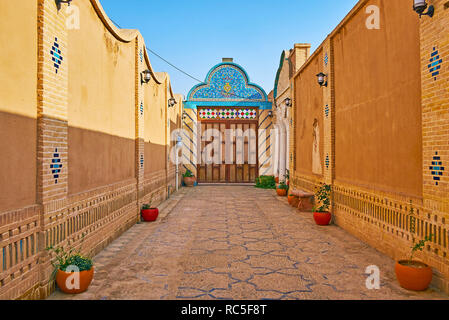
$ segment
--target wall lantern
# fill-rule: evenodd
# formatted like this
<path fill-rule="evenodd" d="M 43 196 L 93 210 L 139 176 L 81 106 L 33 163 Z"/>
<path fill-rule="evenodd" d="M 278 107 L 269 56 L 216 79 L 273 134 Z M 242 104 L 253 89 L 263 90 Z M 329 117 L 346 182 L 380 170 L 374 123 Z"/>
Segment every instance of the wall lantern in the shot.
<path fill-rule="evenodd" d="M 69 7 L 72 0 L 55 0 L 56 5 L 58 10 L 62 9 L 61 8 L 61 4 L 63 3 L 67 3 Z"/>
<path fill-rule="evenodd" d="M 274 116 L 273 112 L 271 111 L 269 111 L 268 114 L 269 117 L 273 118 Z"/>
<path fill-rule="evenodd" d="M 291 100 L 290 98 L 286 98 L 284 101 L 286 106 L 289 107 L 293 106 L 292 105 Z"/>
<path fill-rule="evenodd" d="M 317 73 L 318 83 L 320 86 L 321 87 L 325 86 L 326 87 L 328 86 L 327 77 L 327 75 L 322 72 L 321 71 L 318 75 Z"/>
<path fill-rule="evenodd" d="M 168 107 L 172 107 L 177 104 L 176 100 L 174 98 L 170 98 L 168 101 Z"/>
<path fill-rule="evenodd" d="M 187 117 L 187 114 L 185 110 L 183 113 L 183 116 L 182 117 L 184 121 Z"/>
<path fill-rule="evenodd" d="M 151 71 L 147 69 L 148 70 L 143 71 L 141 74 L 141 84 L 146 83 L 148 83 L 151 79 Z"/>
<path fill-rule="evenodd" d="M 419 14 L 420 18 L 423 15 L 428 15 L 429 17 L 433 17 L 434 13 L 434 6 L 432 5 L 428 7 L 426 0 L 414 0 L 414 3 L 413 8 L 415 12 Z M 424 11 L 428 8 L 427 12 L 424 13 Z"/>

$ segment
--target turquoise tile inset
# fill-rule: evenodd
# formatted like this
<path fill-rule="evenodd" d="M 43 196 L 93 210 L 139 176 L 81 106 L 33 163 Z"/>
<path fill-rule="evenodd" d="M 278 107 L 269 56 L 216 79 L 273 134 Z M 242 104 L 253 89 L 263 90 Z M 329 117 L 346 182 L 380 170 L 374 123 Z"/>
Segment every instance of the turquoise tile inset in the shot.
<path fill-rule="evenodd" d="M 428 69 L 435 81 L 437 80 L 437 77 L 440 73 L 441 65 L 443 61 L 440 57 L 439 52 L 435 46 L 431 54 L 430 64 L 428 64 Z"/>
<path fill-rule="evenodd" d="M 52 163 L 50 166 L 50 168 L 52 171 L 53 178 L 55 179 L 55 184 L 57 184 L 59 179 L 62 168 L 63 167 L 61 158 L 60 157 L 60 152 L 59 154 L 57 147 L 53 155 Z"/>
<path fill-rule="evenodd" d="M 443 161 L 442 163 L 441 158 L 438 154 L 438 152 L 436 152 L 434 158 L 433 156 L 432 166 L 429 167 L 430 170 L 434 180 L 437 186 L 438 186 L 440 181 L 441 181 L 441 177 L 442 177 L 445 170 L 445 167 L 443 167 Z"/>
<path fill-rule="evenodd" d="M 52 60 L 54 64 L 55 70 L 56 75 L 62 63 L 63 59 L 62 53 L 59 47 L 58 38 L 55 37 L 55 41 L 54 42 L 51 50 L 50 53 L 52 56 Z"/>

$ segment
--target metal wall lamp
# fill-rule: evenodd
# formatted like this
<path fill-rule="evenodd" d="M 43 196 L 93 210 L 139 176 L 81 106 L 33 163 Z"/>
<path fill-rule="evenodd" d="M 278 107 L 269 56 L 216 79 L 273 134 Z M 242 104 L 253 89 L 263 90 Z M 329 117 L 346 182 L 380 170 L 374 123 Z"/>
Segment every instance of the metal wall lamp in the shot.
<path fill-rule="evenodd" d="M 292 105 L 292 102 L 290 98 L 286 98 L 284 101 L 286 106 L 289 107 L 293 106 Z"/>
<path fill-rule="evenodd" d="M 420 18 L 422 15 L 426 15 L 430 17 L 433 17 L 435 9 L 433 5 L 428 6 L 426 0 L 414 0 L 414 3 L 413 8 L 415 12 L 419 14 Z M 426 10 L 427 8 L 427 12 L 423 12 Z"/>
<path fill-rule="evenodd" d="M 170 98 L 168 101 L 168 107 L 174 107 L 177 103 L 175 99 L 174 98 Z"/>
<path fill-rule="evenodd" d="M 148 83 L 151 79 L 151 71 L 147 69 L 148 70 L 143 71 L 141 74 L 141 84 L 146 83 Z"/>
<path fill-rule="evenodd" d="M 318 75 L 317 73 L 318 83 L 320 86 L 321 87 L 327 87 L 328 85 L 327 79 L 327 75 L 322 72 L 321 71 Z"/>
<path fill-rule="evenodd" d="M 58 10 L 62 9 L 61 8 L 61 4 L 64 3 L 68 4 L 69 7 L 72 0 L 55 0 L 56 5 Z"/>

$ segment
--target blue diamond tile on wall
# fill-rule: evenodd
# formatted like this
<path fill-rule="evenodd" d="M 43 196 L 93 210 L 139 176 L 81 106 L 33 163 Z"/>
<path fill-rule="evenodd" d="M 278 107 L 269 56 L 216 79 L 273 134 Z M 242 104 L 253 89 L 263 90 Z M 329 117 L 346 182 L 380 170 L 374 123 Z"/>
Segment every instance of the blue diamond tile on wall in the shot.
<path fill-rule="evenodd" d="M 429 72 L 431 73 L 432 77 L 434 77 L 434 80 L 437 80 L 437 77 L 440 73 L 441 65 L 443 61 L 440 57 L 438 49 L 435 46 L 431 54 L 430 62 L 428 65 Z"/>
<path fill-rule="evenodd" d="M 326 117 L 328 117 L 330 112 L 330 109 L 328 105 L 326 105 L 325 108 L 325 113 Z"/>
<path fill-rule="evenodd" d="M 62 166 L 62 161 L 60 157 L 60 152 L 59 154 L 57 147 L 54 152 L 50 168 L 52 172 L 53 177 L 56 185 L 58 182 L 63 165 Z"/>
<path fill-rule="evenodd" d="M 441 158 L 438 154 L 438 152 L 436 152 L 434 158 L 433 156 L 432 166 L 429 167 L 429 169 L 434 180 L 436 185 L 438 186 L 442 176 L 443 176 L 445 169 L 445 167 L 443 167 L 443 161 L 442 163 Z"/>
<path fill-rule="evenodd" d="M 140 62 L 143 62 L 144 57 L 143 52 L 143 51 L 144 50 L 140 49 L 140 53 L 139 54 L 140 58 Z"/>
<path fill-rule="evenodd" d="M 140 115 L 143 116 L 144 112 L 144 107 L 143 102 L 141 102 L 140 107 Z"/>
<path fill-rule="evenodd" d="M 330 163 L 330 158 L 328 154 L 326 157 L 325 165 L 326 163 L 326 168 L 329 169 Z"/>
<path fill-rule="evenodd" d="M 325 66 L 329 65 L 328 64 L 329 58 L 327 53 L 326 52 L 324 59 Z"/>
<path fill-rule="evenodd" d="M 140 165 L 142 169 L 144 166 L 144 157 L 142 154 L 140 157 Z"/>
<path fill-rule="evenodd" d="M 57 74 L 60 67 L 62 63 L 63 59 L 62 53 L 59 46 L 58 40 L 59 39 L 55 37 L 55 41 L 54 42 L 51 50 L 50 51 L 51 57 L 52 55 L 52 60 L 54 64 L 55 72 Z"/>

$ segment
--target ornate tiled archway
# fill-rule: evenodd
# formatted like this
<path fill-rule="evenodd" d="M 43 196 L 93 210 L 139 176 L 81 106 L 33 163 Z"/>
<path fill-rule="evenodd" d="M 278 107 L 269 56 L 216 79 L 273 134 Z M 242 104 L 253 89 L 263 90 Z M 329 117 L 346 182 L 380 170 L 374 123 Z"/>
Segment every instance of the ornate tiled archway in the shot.
<path fill-rule="evenodd" d="M 211 69 L 207 75 L 205 81 L 193 87 L 190 91 L 184 104 L 185 113 L 184 126 L 185 131 L 183 159 L 185 168 L 194 171 L 201 182 L 217 182 L 221 183 L 252 182 L 260 174 L 272 174 L 271 157 L 271 141 L 270 136 L 272 103 L 268 101 L 267 95 L 261 87 L 251 82 L 247 73 L 242 67 L 231 61 L 224 61 Z M 208 163 L 207 154 L 209 154 L 213 163 Z"/>

